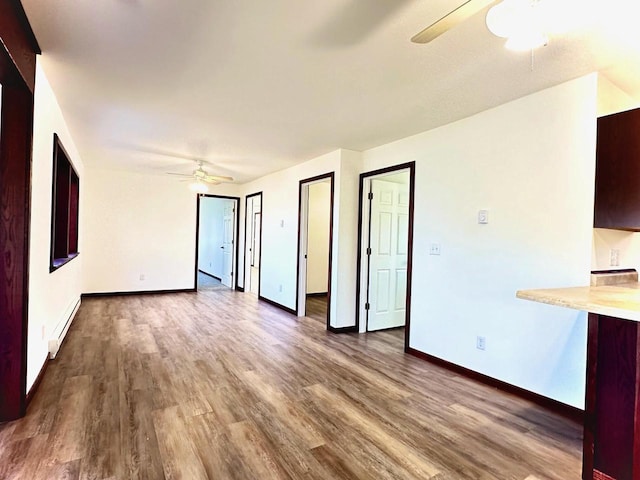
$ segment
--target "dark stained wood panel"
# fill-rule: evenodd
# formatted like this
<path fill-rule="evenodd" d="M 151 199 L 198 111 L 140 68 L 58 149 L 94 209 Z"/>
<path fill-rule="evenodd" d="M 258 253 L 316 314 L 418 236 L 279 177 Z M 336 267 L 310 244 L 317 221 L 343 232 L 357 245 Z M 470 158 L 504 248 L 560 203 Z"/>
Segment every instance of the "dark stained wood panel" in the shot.
<path fill-rule="evenodd" d="M 79 218 L 79 179 L 76 173 L 72 170 L 70 171 L 69 196 L 69 218 L 68 253 L 71 254 L 78 253 Z"/>
<path fill-rule="evenodd" d="M 17 71 L 28 88 L 33 94 L 35 85 L 35 53 L 40 53 L 40 49 L 34 36 L 21 4 L 19 0 L 2 0 L 0 3 L 0 37 L 5 48 L 10 54 L 12 61 L 15 65 Z"/>
<path fill-rule="evenodd" d="M 640 477 L 640 332 L 636 322 L 601 315 L 589 314 L 585 427 L 584 438 L 583 479 L 590 479 L 634 480 Z"/>
<path fill-rule="evenodd" d="M 54 214 L 53 241 L 53 259 L 59 259 L 68 257 L 68 235 L 69 221 L 70 175 L 70 166 L 68 161 L 55 161 L 54 186 L 54 197 L 53 210 Z"/>
<path fill-rule="evenodd" d="M 604 316 L 600 316 L 598 328 L 598 352 L 595 427 L 597 447 L 594 453 L 594 468 L 616 479 L 633 479 L 634 420 L 636 408 L 636 385 L 637 323 Z"/>
<path fill-rule="evenodd" d="M 3 85 L 0 139 L 0 245 L 3 253 L 0 259 L 0 333 L 0 421 L 16 418 L 24 413 L 26 389 L 26 346 L 29 237 L 31 152 L 33 109 L 33 98 L 26 86 Z"/>
<path fill-rule="evenodd" d="M 2 87 L 0 130 L 0 421 L 17 418 L 24 414 L 26 391 L 26 353 L 28 290 L 32 135 L 33 123 L 33 94 L 35 79 L 35 54 L 39 49 L 20 3 L 16 0 L 2 0 L 0 4 L 0 83 Z"/>
<path fill-rule="evenodd" d="M 402 330 L 364 334 L 331 334 L 318 319 L 291 316 L 251 295 L 228 290 L 178 294 L 85 298 L 56 359 L 51 361 L 24 419 L 0 425 L 0 478 L 30 479 L 183 479 L 422 480 L 572 480 L 580 477 L 582 426 L 533 404 L 403 353 Z"/>
<path fill-rule="evenodd" d="M 609 228 L 635 231 L 640 230 L 640 109 L 638 109 L 599 118 L 597 138 L 594 226 L 598 228 Z"/>

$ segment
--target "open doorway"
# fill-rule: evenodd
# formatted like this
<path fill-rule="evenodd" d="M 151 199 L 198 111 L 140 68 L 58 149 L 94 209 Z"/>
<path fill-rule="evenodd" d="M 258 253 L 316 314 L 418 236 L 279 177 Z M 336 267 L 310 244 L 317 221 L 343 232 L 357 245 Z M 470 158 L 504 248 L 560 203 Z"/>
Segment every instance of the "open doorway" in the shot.
<path fill-rule="evenodd" d="M 360 174 L 360 211 L 357 300 L 357 323 L 359 332 L 369 332 L 394 329 L 404 330 L 405 349 L 408 345 L 408 338 L 410 315 L 414 182 L 415 163 L 411 162 L 393 167 Z"/>
<path fill-rule="evenodd" d="M 298 278 L 296 310 L 298 316 L 307 316 L 317 320 L 328 326 L 330 321 L 331 289 L 331 272 L 333 217 L 334 172 L 329 173 L 300 181 L 299 188 L 298 261 Z"/>
<path fill-rule="evenodd" d="M 200 291 L 237 288 L 237 247 L 238 223 L 237 219 L 239 198 L 203 194 L 198 196 L 197 233 L 197 247 L 195 281 L 196 289 Z"/>
<path fill-rule="evenodd" d="M 257 296 L 260 296 L 260 276 L 261 254 L 262 228 L 262 192 L 246 196 L 245 211 L 245 231 L 244 274 L 244 290 Z"/>

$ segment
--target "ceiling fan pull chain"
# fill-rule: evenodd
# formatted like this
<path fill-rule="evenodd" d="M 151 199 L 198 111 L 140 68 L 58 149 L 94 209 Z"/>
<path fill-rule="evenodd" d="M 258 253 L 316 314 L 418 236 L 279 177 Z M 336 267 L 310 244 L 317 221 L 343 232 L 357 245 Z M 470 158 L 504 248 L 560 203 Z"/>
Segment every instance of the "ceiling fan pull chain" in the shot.
<path fill-rule="evenodd" d="M 532 73 L 534 70 L 534 50 L 532 47 L 530 54 L 530 69 Z"/>

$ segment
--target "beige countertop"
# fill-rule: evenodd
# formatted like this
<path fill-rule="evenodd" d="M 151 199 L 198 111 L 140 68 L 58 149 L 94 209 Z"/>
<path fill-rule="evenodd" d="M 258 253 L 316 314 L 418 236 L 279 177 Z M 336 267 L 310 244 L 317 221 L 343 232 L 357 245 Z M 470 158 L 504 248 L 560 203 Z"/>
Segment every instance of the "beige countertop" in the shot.
<path fill-rule="evenodd" d="M 634 282 L 616 285 L 596 286 L 525 290 L 520 290 L 515 294 L 518 298 L 569 308 L 630 320 L 640 321 L 640 283 Z"/>

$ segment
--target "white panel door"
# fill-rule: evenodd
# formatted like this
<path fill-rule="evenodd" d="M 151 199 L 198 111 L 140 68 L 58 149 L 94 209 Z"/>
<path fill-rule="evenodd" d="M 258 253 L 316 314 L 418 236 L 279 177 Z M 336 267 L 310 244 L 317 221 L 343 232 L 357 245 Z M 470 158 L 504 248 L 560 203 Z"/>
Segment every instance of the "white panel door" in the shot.
<path fill-rule="evenodd" d="M 235 202 L 231 201 L 224 205 L 223 222 L 223 243 L 222 247 L 223 251 L 223 261 L 222 284 L 228 287 L 232 288 L 233 282 L 233 262 L 235 222 Z"/>
<path fill-rule="evenodd" d="M 371 203 L 369 288 L 367 331 L 372 331 L 403 326 L 405 322 L 408 237 L 408 194 L 406 185 L 373 179 L 371 185 L 373 196 Z"/>
<path fill-rule="evenodd" d="M 259 290 L 259 279 L 261 239 L 261 213 L 259 210 L 260 207 L 255 207 L 259 209 L 254 212 L 252 222 L 252 230 L 250 268 L 250 291 L 258 296 Z"/>

